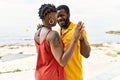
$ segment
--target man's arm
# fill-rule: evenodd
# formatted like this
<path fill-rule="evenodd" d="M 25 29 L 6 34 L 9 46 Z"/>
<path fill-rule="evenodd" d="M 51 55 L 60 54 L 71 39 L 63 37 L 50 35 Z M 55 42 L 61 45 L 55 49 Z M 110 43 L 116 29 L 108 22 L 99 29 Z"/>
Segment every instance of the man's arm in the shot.
<path fill-rule="evenodd" d="M 81 55 L 85 57 L 86 58 L 88 58 L 90 56 L 90 52 L 91 50 L 90 46 L 86 44 L 84 39 L 83 39 L 81 40 L 80 41 L 80 51 Z"/>
<path fill-rule="evenodd" d="M 80 40 L 80 51 L 81 55 L 85 57 L 86 58 L 87 58 L 91 55 L 90 54 L 91 49 L 86 36 L 86 31 L 84 29 L 81 33 L 81 36 L 79 40 Z"/>

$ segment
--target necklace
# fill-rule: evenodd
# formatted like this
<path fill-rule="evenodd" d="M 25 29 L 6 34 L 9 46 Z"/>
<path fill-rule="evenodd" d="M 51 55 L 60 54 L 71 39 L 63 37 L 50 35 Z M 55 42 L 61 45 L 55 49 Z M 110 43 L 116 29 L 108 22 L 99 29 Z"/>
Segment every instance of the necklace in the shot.
<path fill-rule="evenodd" d="M 47 29 L 51 29 L 51 27 L 48 27 L 44 25 L 41 26 Z"/>

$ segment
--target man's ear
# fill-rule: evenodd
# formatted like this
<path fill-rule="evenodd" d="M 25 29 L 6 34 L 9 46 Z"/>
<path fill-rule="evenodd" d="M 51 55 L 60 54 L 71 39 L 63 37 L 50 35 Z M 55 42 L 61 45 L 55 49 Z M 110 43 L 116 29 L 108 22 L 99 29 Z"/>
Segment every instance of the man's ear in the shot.
<path fill-rule="evenodd" d="M 70 14 L 68 14 L 68 18 L 70 18 Z"/>

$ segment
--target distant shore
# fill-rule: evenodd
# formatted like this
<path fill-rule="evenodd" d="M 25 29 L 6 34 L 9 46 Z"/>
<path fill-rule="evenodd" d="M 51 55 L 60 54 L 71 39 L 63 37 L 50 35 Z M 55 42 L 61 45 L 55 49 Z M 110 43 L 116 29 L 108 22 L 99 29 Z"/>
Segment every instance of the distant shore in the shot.
<path fill-rule="evenodd" d="M 115 30 L 117 31 L 114 30 L 109 31 L 105 32 L 108 34 L 113 34 L 120 35 L 120 30 Z"/>

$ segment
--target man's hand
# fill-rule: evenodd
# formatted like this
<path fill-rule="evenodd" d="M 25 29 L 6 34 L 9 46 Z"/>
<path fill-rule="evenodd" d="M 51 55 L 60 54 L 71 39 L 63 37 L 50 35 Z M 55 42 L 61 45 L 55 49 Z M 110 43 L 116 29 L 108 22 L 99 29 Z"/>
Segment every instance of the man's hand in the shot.
<path fill-rule="evenodd" d="M 80 21 L 79 21 L 75 29 L 74 36 L 76 40 L 81 39 L 82 39 L 82 32 L 84 29 L 84 23 L 83 23 Z"/>
<path fill-rule="evenodd" d="M 38 24 L 37 26 L 37 30 L 41 28 L 42 26 L 42 24 Z"/>

